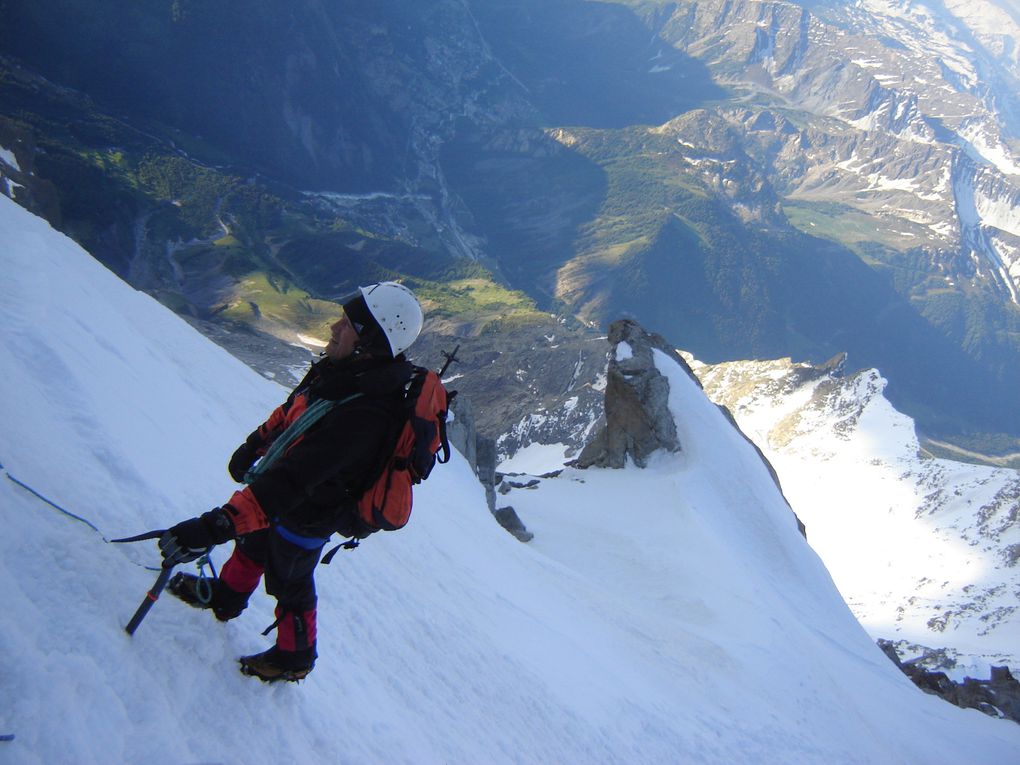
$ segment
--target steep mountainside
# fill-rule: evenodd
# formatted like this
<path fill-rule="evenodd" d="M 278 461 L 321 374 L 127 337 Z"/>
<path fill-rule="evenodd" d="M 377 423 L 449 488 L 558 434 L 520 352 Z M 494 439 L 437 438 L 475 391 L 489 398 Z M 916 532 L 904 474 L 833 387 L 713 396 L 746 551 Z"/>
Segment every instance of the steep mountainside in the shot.
<path fill-rule="evenodd" d="M 687 355 L 708 397 L 729 409 L 743 432 L 760 448 L 777 473 L 783 492 L 799 519 L 806 525 L 808 541 L 824 560 L 845 599 L 872 637 L 897 641 L 904 656 L 923 657 L 926 667 L 947 671 L 957 678 L 987 675 L 986 664 L 1018 665 L 1020 573 L 1020 455 L 1012 454 L 1012 467 L 992 467 L 932 456 L 918 441 L 913 421 L 896 411 L 885 398 L 886 380 L 874 369 L 847 374 L 844 354 L 818 366 L 785 359 L 704 364 Z M 604 365 L 601 380 L 581 386 L 518 422 L 497 445 L 502 472 L 539 475 L 552 473 L 591 439 L 603 411 Z M 506 500 L 519 509 L 519 496 L 531 484 L 528 477 L 510 476 Z M 467 386 L 474 374 L 469 370 L 459 382 Z"/>
<path fill-rule="evenodd" d="M 316 670 L 301 684 L 265 685 L 238 673 L 235 657 L 266 648 L 274 601 L 260 590 L 240 618 L 224 624 L 165 595 L 130 640 L 121 629 L 155 578 L 156 545 L 106 545 L 109 537 L 189 516 L 234 491 L 221 459 L 285 391 L 252 373 L 148 297 L 122 283 L 73 243 L 5 198 L 0 203 L 0 340 L 5 364 L 0 383 L 0 597 L 4 604 L 0 651 L 6 658 L 0 686 L 0 758 L 19 763 L 279 763 L 282 757 L 298 762 L 611 763 L 687 761 L 711 765 L 909 762 L 954 765 L 969 758 L 1005 763 L 1020 744 L 1017 725 L 923 694 L 883 655 L 851 616 L 817 557 L 805 544 L 760 460 L 674 361 L 662 368 L 686 451 L 645 469 L 571 471 L 527 493 L 529 512 L 543 531 L 524 546 L 494 523 L 477 480 L 459 453 L 416 489 L 414 517 L 404 530 L 376 535 L 317 575 L 319 626 Z M 642 508 L 642 523 L 620 523 L 621 500 Z M 76 509 L 92 528 L 54 510 L 39 495 Z M 211 554 L 221 563 L 228 550 L 218 546 Z"/>
<path fill-rule="evenodd" d="M 442 332 L 464 336 L 531 329 L 549 334 L 549 313 L 602 327 L 625 311 L 706 361 L 789 355 L 819 361 L 842 351 L 888 375 L 890 398 L 928 431 L 959 440 L 971 432 L 1020 435 L 1020 407 L 1013 392 L 1020 364 L 1017 22 L 1014 4 L 880 0 L 844 2 L 493 0 L 386 0 L 374 3 L 260 0 L 240 6 L 180 0 L 161 2 L 38 0 L 6 3 L 0 35 L 0 143 L 15 163 L 0 162 L 10 193 L 72 234 L 115 270 L 181 312 L 250 324 L 288 338 L 320 332 L 332 299 L 365 278 L 404 277 L 424 291 Z"/>
<path fill-rule="evenodd" d="M 932 457 L 921 450 L 909 419 L 895 411 L 883 397 L 886 381 L 873 369 L 843 377 L 841 364 L 817 367 L 784 361 L 738 362 L 696 368 L 708 395 L 729 408 L 744 431 L 761 447 L 783 480 L 784 492 L 808 529 L 809 540 L 825 561 L 847 602 L 871 634 L 911 645 L 915 656 L 928 651 L 930 664 L 962 675 L 973 668 L 965 657 L 979 656 L 990 663 L 1017 663 L 1016 647 L 1020 642 L 1020 526 L 1020 474 L 1016 469 L 992 468 Z"/>

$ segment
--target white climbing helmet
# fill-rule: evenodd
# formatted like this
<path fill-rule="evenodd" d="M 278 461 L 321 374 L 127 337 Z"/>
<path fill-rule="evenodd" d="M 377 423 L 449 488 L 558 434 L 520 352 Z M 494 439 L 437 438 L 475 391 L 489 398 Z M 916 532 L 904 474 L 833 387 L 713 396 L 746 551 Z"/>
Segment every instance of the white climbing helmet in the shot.
<path fill-rule="evenodd" d="M 362 287 L 342 304 L 345 312 L 354 325 L 362 345 L 371 352 L 381 353 L 395 357 L 408 348 L 420 334 L 424 318 L 421 305 L 411 290 L 397 282 L 382 282 Z"/>

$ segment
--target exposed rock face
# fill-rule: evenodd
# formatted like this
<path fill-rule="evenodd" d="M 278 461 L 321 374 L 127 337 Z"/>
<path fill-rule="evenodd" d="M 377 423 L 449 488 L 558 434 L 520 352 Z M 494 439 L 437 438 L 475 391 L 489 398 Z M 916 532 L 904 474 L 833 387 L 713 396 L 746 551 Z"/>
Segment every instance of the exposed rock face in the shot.
<path fill-rule="evenodd" d="M 534 534 L 526 529 L 513 507 L 507 506 L 496 510 L 494 514 L 496 519 L 502 527 L 522 542 L 528 542 L 534 538 Z"/>
<path fill-rule="evenodd" d="M 625 319 L 614 322 L 610 327 L 608 339 L 612 347 L 609 359 L 605 397 L 605 425 L 571 465 L 579 468 L 598 467 L 623 468 L 629 458 L 639 467 L 645 467 L 649 455 L 661 448 L 673 452 L 683 450 L 676 431 L 676 423 L 668 405 L 669 386 L 667 378 L 656 367 L 652 351 L 659 350 L 674 361 L 702 388 L 701 382 L 686 361 L 659 335 L 647 332 L 636 321 Z M 720 405 L 720 409 L 735 430 L 753 446 L 782 494 L 779 476 L 759 447 L 744 434 L 727 408 Z M 798 530 L 806 537 L 806 529 L 797 517 Z M 842 366 L 840 357 L 835 357 L 828 365 Z"/>
<path fill-rule="evenodd" d="M 457 449 L 468 461 L 475 473 L 481 478 L 484 472 L 479 463 L 478 436 L 473 408 L 469 399 L 461 395 L 456 395 L 450 404 L 451 415 L 447 427 L 447 433 L 451 446 Z"/>
<path fill-rule="evenodd" d="M 478 433 L 497 440 L 493 457 L 496 464 L 531 443 L 552 444 L 562 443 L 569 448 L 568 455 L 574 457 L 588 440 L 602 412 L 606 355 L 605 335 L 589 328 L 565 325 L 551 318 L 547 322 L 515 328 L 511 341 L 502 333 L 471 334 L 461 330 L 454 336 L 428 322 L 425 330 L 410 352 L 416 364 L 439 367 L 443 362 L 442 352 L 460 344 L 458 363 L 450 368 L 451 387 L 460 390 L 473 404 Z"/>
<path fill-rule="evenodd" d="M 608 339 L 613 348 L 609 360 L 605 398 L 606 424 L 583 451 L 574 464 L 579 468 L 596 467 L 624 468 L 628 455 L 638 467 L 644 467 L 650 454 L 660 448 L 675 452 L 681 450 L 673 417 L 668 408 L 669 381 L 656 369 L 652 350 L 657 349 L 671 357 L 693 377 L 690 368 L 663 337 L 646 331 L 634 321 L 627 319 L 614 322 L 610 327 Z"/>
<path fill-rule="evenodd" d="M 979 680 L 967 677 L 960 683 L 953 681 L 944 672 L 928 670 L 915 661 L 902 662 L 892 641 L 879 640 L 878 645 L 889 658 L 924 692 L 938 696 L 962 708 L 977 709 L 992 717 L 1005 718 L 1020 723 L 1020 681 L 1014 678 L 1008 667 L 992 666 L 990 680 Z"/>
<path fill-rule="evenodd" d="M 464 395 L 458 395 L 452 400 L 451 409 L 454 416 L 448 427 L 448 435 L 451 445 L 459 451 L 468 461 L 486 492 L 487 506 L 497 522 L 520 541 L 528 543 L 534 536 L 525 526 L 512 507 L 496 508 L 496 500 L 495 445 L 492 439 L 479 435 L 476 428 L 474 412 L 470 402 Z"/>
<path fill-rule="evenodd" d="M 58 196 L 53 184 L 36 174 L 35 160 L 37 149 L 33 132 L 5 116 L 0 116 L 0 158 L 0 194 L 4 194 L 35 214 L 45 218 L 58 228 L 61 224 Z"/>

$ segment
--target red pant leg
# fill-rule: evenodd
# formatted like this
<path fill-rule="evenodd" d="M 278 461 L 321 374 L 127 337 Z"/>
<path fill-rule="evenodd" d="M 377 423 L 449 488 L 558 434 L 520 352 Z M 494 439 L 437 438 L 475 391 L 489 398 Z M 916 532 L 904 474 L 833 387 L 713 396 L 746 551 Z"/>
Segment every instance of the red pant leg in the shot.
<path fill-rule="evenodd" d="M 235 592 L 249 594 L 257 588 L 263 574 L 264 567 L 244 553 L 239 546 L 235 545 L 232 555 L 222 566 L 219 577 L 222 583 Z"/>

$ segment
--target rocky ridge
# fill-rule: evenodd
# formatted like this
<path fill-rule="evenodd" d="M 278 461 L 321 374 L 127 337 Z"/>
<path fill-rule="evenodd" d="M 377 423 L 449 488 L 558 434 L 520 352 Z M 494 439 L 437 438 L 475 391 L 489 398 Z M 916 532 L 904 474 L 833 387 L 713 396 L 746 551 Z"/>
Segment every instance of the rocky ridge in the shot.
<path fill-rule="evenodd" d="M 923 657 L 902 661 L 896 645 L 890 641 L 879 640 L 878 644 L 890 659 L 924 692 L 935 695 L 962 708 L 976 709 L 992 717 L 1009 719 L 1020 724 L 1020 682 L 1012 674 L 1009 667 L 991 667 L 989 680 L 966 677 L 960 682 L 950 679 L 945 672 L 928 670 L 921 662 Z"/>

